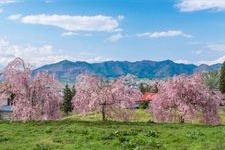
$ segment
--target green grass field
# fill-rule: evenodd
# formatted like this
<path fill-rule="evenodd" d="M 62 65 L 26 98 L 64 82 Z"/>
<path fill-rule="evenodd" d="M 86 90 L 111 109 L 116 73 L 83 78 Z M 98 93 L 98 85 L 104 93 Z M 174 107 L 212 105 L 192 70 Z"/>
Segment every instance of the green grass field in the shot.
<path fill-rule="evenodd" d="M 198 125 L 188 124 L 157 124 L 148 122 L 149 118 L 149 113 L 138 109 L 137 116 L 140 119 L 135 122 L 125 123 L 127 122 L 116 122 L 110 121 L 102 122 L 100 119 L 100 115 L 95 114 L 83 117 L 79 116 L 71 116 L 59 121 L 35 122 L 24 123 L 18 122 L 12 122 L 0 121 L 0 150 L 34 150 L 62 149 L 69 150 L 81 149 L 92 150 L 110 150 L 133 149 L 137 150 L 141 149 L 146 150 L 158 149 L 179 150 L 225 150 L 225 125 L 215 126 Z M 224 115 L 223 110 L 221 110 L 221 115 Z"/>

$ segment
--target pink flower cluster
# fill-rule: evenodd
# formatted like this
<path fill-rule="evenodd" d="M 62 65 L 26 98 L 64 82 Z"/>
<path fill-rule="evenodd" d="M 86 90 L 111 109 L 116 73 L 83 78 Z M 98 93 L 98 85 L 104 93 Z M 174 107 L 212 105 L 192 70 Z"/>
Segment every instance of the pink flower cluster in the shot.
<path fill-rule="evenodd" d="M 30 67 L 26 65 L 22 59 L 18 58 L 13 61 L 6 67 L 4 72 L 5 82 L 5 92 L 9 94 L 13 93 L 16 95 L 13 101 L 13 109 L 12 120 L 21 120 L 25 121 L 34 120 L 53 120 L 59 118 L 60 113 L 59 104 L 61 97 L 57 87 L 59 87 L 59 83 L 55 80 L 53 76 L 45 73 L 38 73 L 36 76 L 32 77 Z"/>
<path fill-rule="evenodd" d="M 126 84 L 126 79 L 125 81 L 123 77 L 117 79 L 111 80 L 105 80 L 97 76 L 86 74 L 85 74 L 78 76 L 75 86 L 76 88 L 76 94 L 74 98 L 73 99 L 74 111 L 78 113 L 84 114 L 92 112 L 99 112 L 102 114 L 103 120 L 107 119 L 107 118 L 126 121 L 129 120 L 129 115 L 131 115 L 130 110 L 135 103 L 135 101 L 139 100 L 141 96 L 141 92 L 137 89 L 133 88 Z"/>
<path fill-rule="evenodd" d="M 199 119 L 206 124 L 219 124 L 220 122 L 218 112 L 218 108 L 220 101 L 220 97 L 204 85 L 203 81 L 202 76 L 198 74 L 195 74 L 191 76 L 185 76 L 183 75 L 174 77 L 165 81 L 161 81 L 158 86 L 159 90 L 158 94 L 153 100 L 150 109 L 153 115 L 155 121 L 162 122 L 174 122 L 195 121 Z"/>

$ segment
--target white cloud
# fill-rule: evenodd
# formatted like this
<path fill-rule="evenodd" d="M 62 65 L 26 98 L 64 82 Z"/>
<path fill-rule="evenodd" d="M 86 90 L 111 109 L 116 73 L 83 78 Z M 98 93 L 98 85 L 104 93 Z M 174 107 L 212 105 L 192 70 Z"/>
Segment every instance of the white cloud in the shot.
<path fill-rule="evenodd" d="M 63 35 L 61 36 L 75 36 L 79 34 L 75 32 L 65 32 L 61 34 Z"/>
<path fill-rule="evenodd" d="M 7 18 L 10 20 L 14 20 L 12 21 L 18 20 L 23 16 L 20 14 L 13 14 L 15 15 L 11 15 Z"/>
<path fill-rule="evenodd" d="M 90 33 L 80 34 L 81 33 L 77 34 L 79 33 L 68 31 L 70 32 L 65 32 L 61 34 L 63 37 L 77 36 L 84 37 L 90 37 L 94 35 Z"/>
<path fill-rule="evenodd" d="M 69 31 L 112 31 L 117 30 L 119 26 L 119 22 L 122 18 L 120 15 L 118 18 L 114 18 L 110 16 L 99 15 L 93 16 L 80 16 L 60 15 L 56 15 L 58 14 L 52 15 L 41 14 L 39 15 L 31 15 L 20 17 L 19 17 L 15 19 L 12 17 L 8 17 L 13 19 L 10 20 L 14 20 L 18 19 L 23 23 L 28 24 L 32 24 L 47 25 L 59 27 Z"/>
<path fill-rule="evenodd" d="M 199 64 L 206 64 L 211 65 L 219 63 L 223 63 L 225 60 L 225 55 L 223 56 L 222 56 L 214 60 L 206 61 L 201 61 L 197 63 Z"/>
<path fill-rule="evenodd" d="M 95 62 L 101 62 L 113 60 L 110 58 L 106 58 L 101 56 L 97 56 L 97 57 L 89 59 L 86 61 L 94 63 Z"/>
<path fill-rule="evenodd" d="M 93 55 L 95 53 L 85 52 L 81 52 L 78 54 L 82 55 L 87 56 Z"/>
<path fill-rule="evenodd" d="M 202 54 L 203 52 L 203 50 L 199 50 L 195 51 L 195 54 Z"/>
<path fill-rule="evenodd" d="M 201 65 L 202 64 L 213 65 L 219 63 L 223 63 L 225 60 L 225 55 L 220 57 L 215 59 L 216 60 L 211 60 L 199 61 L 195 61 L 195 62 L 188 60 L 178 59 L 180 60 L 177 60 L 173 61 L 177 63 L 190 64 Z"/>
<path fill-rule="evenodd" d="M 124 30 L 120 28 L 119 28 L 116 29 L 111 32 L 120 32 Z"/>
<path fill-rule="evenodd" d="M 63 60 L 68 59 L 66 60 L 77 61 L 97 62 L 111 60 L 110 58 L 106 58 L 101 56 L 97 56 L 93 54 L 89 53 L 89 55 L 84 55 L 84 53 L 79 54 L 75 56 L 68 55 L 63 52 L 62 50 L 58 50 L 56 49 L 51 45 L 34 46 L 30 45 L 19 45 L 13 44 L 8 41 L 4 39 L 0 39 L 0 67 L 7 65 L 7 63 L 17 57 L 20 57 L 30 64 L 34 67 L 40 67 L 41 65 L 53 63 Z"/>
<path fill-rule="evenodd" d="M 118 34 L 113 35 L 108 38 L 107 41 L 114 42 L 116 42 L 120 40 L 124 37 L 122 34 L 118 33 Z"/>
<path fill-rule="evenodd" d="M 46 0 L 43 2 L 48 3 L 53 3 L 55 1 L 51 0 Z"/>
<path fill-rule="evenodd" d="M 225 52 L 225 45 L 223 44 L 211 44 L 207 46 L 208 48 L 209 49 L 213 51 L 221 52 Z"/>
<path fill-rule="evenodd" d="M 173 61 L 177 63 L 188 64 L 192 64 L 192 62 L 188 60 L 178 59 L 180 60 L 178 60 Z"/>
<path fill-rule="evenodd" d="M 225 0 L 180 0 L 179 3 L 178 3 L 175 5 L 180 11 L 185 12 L 199 11 L 204 10 L 210 10 L 208 9 L 219 11 L 225 10 Z"/>
<path fill-rule="evenodd" d="M 121 15 L 119 15 L 118 18 L 119 21 L 122 21 L 125 17 Z"/>
<path fill-rule="evenodd" d="M 201 48 L 200 50 L 193 50 L 192 53 L 195 54 L 199 55 L 203 53 L 204 52 Z"/>
<path fill-rule="evenodd" d="M 87 34 L 83 34 L 83 36 L 90 37 L 94 35 L 90 33 L 85 33 Z"/>
<path fill-rule="evenodd" d="M 193 35 L 185 34 L 183 31 L 179 30 L 168 30 L 170 31 L 155 32 L 151 33 L 149 32 L 138 34 L 135 35 L 138 37 L 146 37 L 155 38 L 170 37 L 178 37 L 178 36 L 187 38 L 191 38 L 192 36 Z"/>
<path fill-rule="evenodd" d="M 52 45 L 45 45 L 38 47 L 37 47 L 30 45 L 23 45 L 25 46 L 17 45 L 13 44 L 8 41 L 4 40 L 5 39 L 0 39 L 0 57 L 1 57 L 0 61 L 0 65 L 5 65 L 10 61 L 16 57 L 20 57 L 22 58 L 26 61 L 30 63 L 34 66 L 36 66 L 34 67 L 42 65 L 45 63 L 50 63 L 59 61 L 59 60 L 71 58 L 71 57 L 64 55 L 61 54 L 60 51 L 55 50 Z"/>
<path fill-rule="evenodd" d="M 0 4 L 5 4 L 12 3 L 16 3 L 18 1 L 12 0 L 0 0 Z"/>
<path fill-rule="evenodd" d="M 199 45 L 203 43 L 199 41 L 193 41 L 188 43 L 190 45 Z"/>

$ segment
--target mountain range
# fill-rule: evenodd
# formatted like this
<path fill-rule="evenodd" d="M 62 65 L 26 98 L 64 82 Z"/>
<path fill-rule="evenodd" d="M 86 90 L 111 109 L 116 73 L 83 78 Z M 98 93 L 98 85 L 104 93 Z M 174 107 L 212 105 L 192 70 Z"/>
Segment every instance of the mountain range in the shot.
<path fill-rule="evenodd" d="M 148 78 L 152 79 L 157 78 L 163 78 L 170 77 L 176 75 L 185 74 L 189 75 L 198 72 L 203 73 L 201 72 L 206 72 L 216 70 L 220 68 L 222 64 L 209 65 L 203 64 L 198 66 L 191 64 L 184 64 L 176 63 L 170 60 L 160 61 L 154 61 L 146 60 L 133 62 L 125 61 L 109 61 L 98 63 L 90 63 L 79 61 L 75 62 L 64 60 L 57 63 L 45 65 L 32 71 L 34 75 L 38 72 L 47 72 L 55 75 L 60 81 L 65 82 L 74 82 L 76 76 L 82 73 L 90 73 L 100 75 L 107 78 L 113 78 L 128 74 L 132 74 L 140 78 Z"/>

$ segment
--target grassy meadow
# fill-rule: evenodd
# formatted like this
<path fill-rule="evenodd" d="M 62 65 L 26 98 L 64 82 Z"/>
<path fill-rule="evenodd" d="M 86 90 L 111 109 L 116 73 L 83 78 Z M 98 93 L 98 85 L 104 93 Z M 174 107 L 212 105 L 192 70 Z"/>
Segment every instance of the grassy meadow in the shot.
<path fill-rule="evenodd" d="M 119 122 L 109 121 L 101 122 L 101 115 L 95 114 L 84 116 L 70 116 L 58 121 L 34 122 L 23 123 L 21 122 L 14 122 L 0 121 L 0 149 L 3 150 L 46 150 L 73 150 L 77 149 L 92 150 L 124 150 L 128 149 L 141 150 L 152 150 L 156 149 L 169 150 L 225 150 L 225 110 L 221 109 L 220 113 L 223 125 L 217 126 L 212 126 L 197 124 L 172 124 L 166 123 L 162 124 L 154 123 L 148 121 L 150 117 L 146 110 L 137 110 L 136 116 L 132 122 Z"/>

